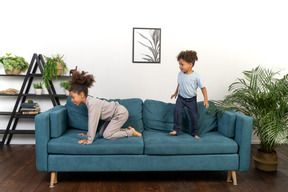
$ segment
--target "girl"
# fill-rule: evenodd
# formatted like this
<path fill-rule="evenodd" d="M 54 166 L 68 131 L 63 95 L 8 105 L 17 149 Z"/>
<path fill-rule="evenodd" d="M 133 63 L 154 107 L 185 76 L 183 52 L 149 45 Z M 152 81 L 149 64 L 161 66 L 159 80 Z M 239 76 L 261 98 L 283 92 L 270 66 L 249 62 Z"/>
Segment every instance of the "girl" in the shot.
<path fill-rule="evenodd" d="M 88 130 L 87 135 L 82 133 L 78 134 L 89 138 L 78 141 L 79 144 L 91 144 L 94 140 L 98 124 L 100 119 L 106 121 L 100 131 L 100 135 L 107 139 L 116 139 L 124 137 L 129 137 L 133 136 L 140 137 L 143 135 L 141 133 L 136 131 L 134 128 L 130 127 L 123 129 L 121 127 L 126 121 L 129 115 L 127 109 L 123 106 L 116 102 L 109 102 L 88 96 L 88 89 L 92 86 L 95 81 L 93 75 L 86 75 L 87 72 L 82 71 L 82 73 L 75 71 L 73 74 L 69 83 L 71 87 L 69 91 L 70 96 L 73 103 L 78 106 L 82 103 L 87 105 L 88 111 Z"/>

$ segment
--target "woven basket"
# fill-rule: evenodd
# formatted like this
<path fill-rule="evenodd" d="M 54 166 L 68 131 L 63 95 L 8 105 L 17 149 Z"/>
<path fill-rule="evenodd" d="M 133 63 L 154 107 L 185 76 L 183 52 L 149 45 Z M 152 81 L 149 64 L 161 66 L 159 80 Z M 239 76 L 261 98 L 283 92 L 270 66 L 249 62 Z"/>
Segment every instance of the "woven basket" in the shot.
<path fill-rule="evenodd" d="M 15 68 L 11 71 L 7 69 L 5 71 L 6 74 L 9 75 L 18 75 L 21 71 L 21 69 Z"/>
<path fill-rule="evenodd" d="M 257 153 L 256 154 L 253 158 L 254 159 L 255 167 L 256 168 L 263 171 L 272 172 L 277 171 L 278 161 L 278 157 L 276 151 L 272 153 L 266 153 L 262 152 L 258 149 Z"/>

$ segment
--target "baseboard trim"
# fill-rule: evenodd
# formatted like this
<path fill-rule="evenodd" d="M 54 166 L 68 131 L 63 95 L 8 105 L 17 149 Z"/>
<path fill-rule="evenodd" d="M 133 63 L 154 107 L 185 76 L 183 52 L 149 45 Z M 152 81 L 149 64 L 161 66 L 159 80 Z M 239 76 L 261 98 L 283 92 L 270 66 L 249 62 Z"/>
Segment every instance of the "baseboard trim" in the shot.
<path fill-rule="evenodd" d="M 251 144 L 260 144 L 260 140 L 256 139 L 258 140 L 251 140 Z"/>

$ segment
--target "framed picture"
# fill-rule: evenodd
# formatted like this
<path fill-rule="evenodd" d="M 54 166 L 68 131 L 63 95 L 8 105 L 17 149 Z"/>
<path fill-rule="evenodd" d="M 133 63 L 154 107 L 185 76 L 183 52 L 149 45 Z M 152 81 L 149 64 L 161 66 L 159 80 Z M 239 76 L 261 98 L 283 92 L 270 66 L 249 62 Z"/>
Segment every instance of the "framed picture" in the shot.
<path fill-rule="evenodd" d="M 133 43 L 132 62 L 135 63 L 160 63 L 161 61 L 161 29 L 159 28 L 133 28 Z"/>

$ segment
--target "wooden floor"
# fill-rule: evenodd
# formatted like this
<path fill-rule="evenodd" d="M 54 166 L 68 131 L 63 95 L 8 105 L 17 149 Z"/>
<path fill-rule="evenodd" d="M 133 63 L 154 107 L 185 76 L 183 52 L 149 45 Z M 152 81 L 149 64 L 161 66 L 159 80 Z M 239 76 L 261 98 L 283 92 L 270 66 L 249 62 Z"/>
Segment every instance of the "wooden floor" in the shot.
<path fill-rule="evenodd" d="M 172 192 L 215 191 L 226 192 L 224 191 L 243 192 L 253 191 L 258 192 L 284 192 L 288 192 L 288 145 L 277 148 L 278 157 L 280 161 L 277 172 L 273 173 L 269 173 L 255 170 L 253 161 L 251 160 L 249 172 L 237 172 L 238 185 L 234 186 L 230 183 L 226 183 L 226 172 L 222 171 L 217 171 L 209 172 L 205 171 L 185 172 L 150 172 L 100 173 L 87 173 L 83 172 L 79 173 L 58 173 L 58 183 L 55 188 L 49 189 L 50 174 L 46 172 L 37 172 L 35 165 L 35 145 L 9 145 L 0 150 L 0 192 L 8 191 L 15 192 L 23 191 L 24 192 L 45 191 L 74 192 L 88 192 L 92 191 L 107 192 L 168 192 Z M 259 145 L 252 145 L 251 158 L 257 149 Z"/>

